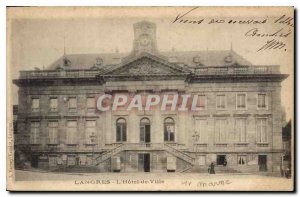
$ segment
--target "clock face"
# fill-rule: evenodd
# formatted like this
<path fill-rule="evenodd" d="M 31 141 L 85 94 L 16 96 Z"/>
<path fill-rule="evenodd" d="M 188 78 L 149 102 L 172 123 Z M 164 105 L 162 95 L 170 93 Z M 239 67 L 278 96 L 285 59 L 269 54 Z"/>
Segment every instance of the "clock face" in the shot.
<path fill-rule="evenodd" d="M 149 45 L 150 41 L 150 37 L 147 35 L 142 35 L 139 40 L 141 41 L 139 41 L 142 46 L 146 46 Z"/>

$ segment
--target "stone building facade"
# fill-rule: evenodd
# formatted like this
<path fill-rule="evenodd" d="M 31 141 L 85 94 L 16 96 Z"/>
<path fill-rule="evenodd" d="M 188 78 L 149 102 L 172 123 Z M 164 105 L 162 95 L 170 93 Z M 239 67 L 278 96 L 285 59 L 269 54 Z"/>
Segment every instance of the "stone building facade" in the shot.
<path fill-rule="evenodd" d="M 120 53 L 98 54 L 65 54 L 45 70 L 20 71 L 20 77 L 13 82 L 19 87 L 18 120 L 15 136 L 15 147 L 34 168 L 54 169 L 69 166 L 95 167 L 102 172 L 182 172 L 196 171 L 206 172 L 209 165 L 214 161 L 217 171 L 238 172 L 262 172 L 279 173 L 283 154 L 281 124 L 281 83 L 287 76 L 280 73 L 279 65 L 258 66 L 252 64 L 232 50 L 224 51 L 177 51 L 162 52 L 157 49 L 156 36 L 156 24 L 142 20 L 134 25 L 134 33 L 133 50 L 127 54 Z M 151 94 L 158 95 L 197 95 L 197 111 L 162 110 L 156 105 L 149 110 L 127 110 L 121 107 L 117 110 L 97 111 L 97 98 L 105 94 L 112 95 L 123 94 L 131 98 L 137 94 L 146 96 Z"/>

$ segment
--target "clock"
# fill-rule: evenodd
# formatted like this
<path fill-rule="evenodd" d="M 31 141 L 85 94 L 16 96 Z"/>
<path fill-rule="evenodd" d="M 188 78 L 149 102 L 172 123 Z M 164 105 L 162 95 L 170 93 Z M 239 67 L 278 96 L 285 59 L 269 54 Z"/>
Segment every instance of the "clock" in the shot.
<path fill-rule="evenodd" d="M 140 45 L 145 46 L 149 45 L 150 41 L 150 39 L 149 35 L 143 34 L 145 35 L 141 35 L 139 39 L 139 41 Z"/>

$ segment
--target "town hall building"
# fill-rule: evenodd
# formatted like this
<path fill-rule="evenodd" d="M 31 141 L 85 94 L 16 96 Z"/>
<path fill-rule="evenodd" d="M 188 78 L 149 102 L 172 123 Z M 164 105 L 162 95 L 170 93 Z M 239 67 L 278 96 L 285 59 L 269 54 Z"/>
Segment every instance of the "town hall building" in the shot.
<path fill-rule="evenodd" d="M 280 73 L 280 65 L 253 65 L 231 49 L 227 51 L 184 51 L 174 50 L 166 52 L 157 50 L 156 25 L 145 20 L 133 25 L 134 31 L 133 49 L 128 53 L 78 54 L 65 54 L 47 68 L 43 70 L 20 71 L 20 77 L 13 82 L 19 87 L 17 117 L 17 128 L 15 132 L 15 150 L 18 154 L 19 160 L 29 163 L 31 168 L 39 168 L 48 170 L 78 166 L 97 168 L 101 172 L 207 172 L 207 168 L 214 163 L 217 172 L 244 172 L 257 173 L 261 172 L 280 173 L 283 154 L 281 124 L 281 82 L 288 76 Z M 143 102 L 143 109 L 128 110 L 120 105 L 114 110 L 102 111 L 98 109 L 98 98 L 102 95 L 111 95 L 111 99 L 120 94 L 132 99 L 135 95 L 141 95 L 142 100 L 150 95 L 169 96 L 169 99 L 190 95 L 197 95 L 195 106 L 198 110 L 179 110 L 179 106 L 172 110 L 169 103 L 163 111 L 158 104 L 146 110 Z M 185 100 L 179 99 L 176 105 L 181 105 Z"/>

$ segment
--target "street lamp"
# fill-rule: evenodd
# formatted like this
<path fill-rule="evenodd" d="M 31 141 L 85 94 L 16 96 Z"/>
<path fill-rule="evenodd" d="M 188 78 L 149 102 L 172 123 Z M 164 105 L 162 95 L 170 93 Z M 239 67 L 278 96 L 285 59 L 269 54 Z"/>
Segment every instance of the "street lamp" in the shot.
<path fill-rule="evenodd" d="M 194 141 L 194 144 L 195 154 L 197 158 L 197 143 L 199 140 L 200 135 L 199 135 L 197 131 L 195 131 L 192 137 Z"/>

